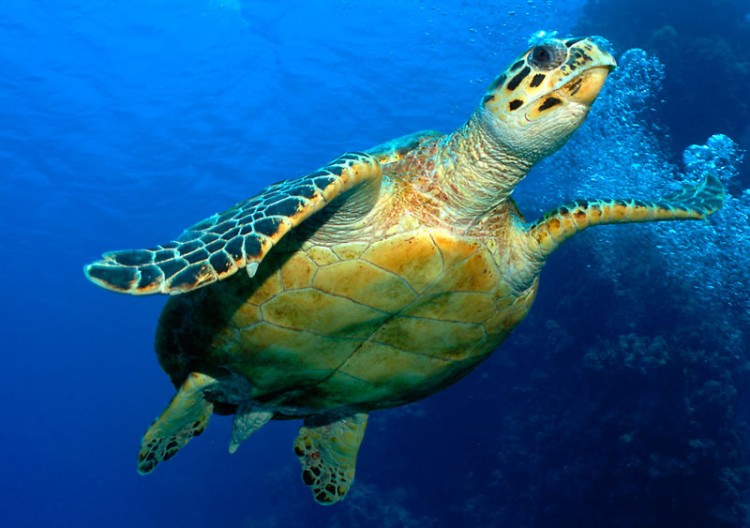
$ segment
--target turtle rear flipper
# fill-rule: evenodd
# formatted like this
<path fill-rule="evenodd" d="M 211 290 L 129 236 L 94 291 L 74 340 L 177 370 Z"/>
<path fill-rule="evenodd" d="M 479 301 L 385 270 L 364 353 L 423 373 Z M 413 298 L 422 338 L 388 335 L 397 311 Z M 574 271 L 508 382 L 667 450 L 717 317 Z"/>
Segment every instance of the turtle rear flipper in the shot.
<path fill-rule="evenodd" d="M 548 213 L 528 228 L 530 239 L 544 259 L 563 242 L 575 234 L 590 226 L 605 224 L 650 222 L 655 221 L 693 219 L 703 219 L 722 208 L 725 193 L 721 181 L 714 175 L 708 174 L 702 182 L 695 186 L 687 186 L 676 193 L 669 195 L 658 201 L 646 201 L 630 199 L 611 199 L 579 200 L 560 207 Z"/>
<path fill-rule="evenodd" d="M 235 453 L 241 443 L 272 419 L 274 415 L 272 411 L 250 404 L 240 405 L 236 411 L 233 423 L 232 433 L 229 446 L 229 451 L 231 454 Z"/>
<path fill-rule="evenodd" d="M 213 215 L 189 228 L 174 241 L 148 249 L 116 251 L 105 253 L 103 258 L 83 268 L 87 278 L 98 285 L 114 291 L 138 295 L 156 293 L 180 293 L 193 290 L 229 277 L 244 267 L 252 278 L 265 255 L 284 235 L 317 212 L 344 195 L 348 198 L 336 214 L 350 222 L 359 219 L 371 209 L 378 197 L 382 175 L 379 162 L 371 155 L 364 153 L 346 153 L 319 170 L 300 178 L 280 182 L 269 187 L 259 195 L 239 203 L 225 212 Z"/>
<path fill-rule="evenodd" d="M 318 420 L 307 418 L 295 442 L 294 449 L 302 465 L 302 478 L 304 483 L 312 488 L 313 496 L 318 503 L 328 505 L 338 502 L 344 498 L 354 480 L 356 459 L 365 432 L 368 416 L 362 412 L 333 421 L 317 424 Z"/>
<path fill-rule="evenodd" d="M 213 411 L 213 404 L 206 400 L 203 395 L 204 390 L 216 384 L 217 380 L 204 374 L 193 372 L 188 377 L 168 406 L 149 428 L 143 437 L 138 457 L 138 472 L 145 475 L 153 471 L 158 464 L 171 458 L 195 436 L 201 434 L 208 424 L 211 415 Z"/>

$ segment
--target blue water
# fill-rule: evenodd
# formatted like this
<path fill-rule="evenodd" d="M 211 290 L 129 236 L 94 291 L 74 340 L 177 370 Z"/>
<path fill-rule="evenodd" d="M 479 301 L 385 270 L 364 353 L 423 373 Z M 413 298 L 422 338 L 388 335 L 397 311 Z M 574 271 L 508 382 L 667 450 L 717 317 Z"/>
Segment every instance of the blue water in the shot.
<path fill-rule="evenodd" d="M 1 254 L 3 343 L 1 526 L 361 527 L 747 526 L 747 365 L 750 340 L 750 178 L 740 152 L 750 146 L 750 121 L 742 59 L 750 34 L 748 1 L 727 2 L 705 14 L 701 2 L 664 2 L 655 22 L 628 14 L 648 3 L 634 0 L 584 1 L 436 2 L 272 1 L 169 0 L 6 0 L 0 8 L 0 192 L 4 222 Z M 569 34 L 584 30 L 610 37 L 621 61 L 588 121 L 566 148 L 536 168 L 519 190 L 518 200 L 528 218 L 575 196 L 633 195 L 649 198 L 709 170 L 721 175 L 730 192 L 724 209 L 708 222 L 603 228 L 579 235 L 550 259 L 534 311 L 502 348 L 465 381 L 422 403 L 373 415 L 360 456 L 356 483 L 346 502 L 328 509 L 315 505 L 302 481 L 291 449 L 298 423 L 272 423 L 230 456 L 226 451 L 231 422 L 216 416 L 205 433 L 148 478 L 136 475 L 135 460 L 141 434 L 174 393 L 153 353 L 153 333 L 164 298 L 119 296 L 94 287 L 82 276 L 82 265 L 110 249 L 147 246 L 171 239 L 187 226 L 281 179 L 302 175 L 347 150 L 364 149 L 395 136 L 426 128 L 450 131 L 463 123 L 493 77 L 524 49 L 531 34 L 539 28 Z M 700 30 L 686 26 L 692 17 L 704 17 Z"/>

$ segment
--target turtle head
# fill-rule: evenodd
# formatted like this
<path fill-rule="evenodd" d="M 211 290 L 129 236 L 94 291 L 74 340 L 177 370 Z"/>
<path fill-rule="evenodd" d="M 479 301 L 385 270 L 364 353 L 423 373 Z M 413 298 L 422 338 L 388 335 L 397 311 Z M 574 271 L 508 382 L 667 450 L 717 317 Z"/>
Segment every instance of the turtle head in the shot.
<path fill-rule="evenodd" d="M 511 154 L 533 164 L 559 149 L 582 123 L 603 85 L 607 76 L 616 67 L 616 62 L 610 53 L 604 50 L 591 38 L 576 38 L 568 39 L 544 38 L 524 53 L 490 84 L 477 112 L 484 128 L 502 148 Z"/>

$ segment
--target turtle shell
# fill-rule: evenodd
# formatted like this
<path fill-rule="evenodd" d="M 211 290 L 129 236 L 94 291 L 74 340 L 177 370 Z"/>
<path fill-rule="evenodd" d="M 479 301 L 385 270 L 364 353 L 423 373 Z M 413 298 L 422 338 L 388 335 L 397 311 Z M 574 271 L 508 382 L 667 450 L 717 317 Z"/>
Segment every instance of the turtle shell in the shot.
<path fill-rule="evenodd" d="M 448 232 L 422 227 L 373 242 L 357 241 L 329 246 L 290 242 L 275 247 L 253 278 L 241 273 L 208 287 L 170 298 L 160 320 L 156 346 L 161 365 L 178 386 L 192 370 L 217 369 L 242 376 L 250 382 L 253 400 L 294 416 L 343 407 L 366 410 L 395 406 L 426 397 L 461 378 L 487 356 L 528 313 L 537 285 L 517 293 L 506 280 L 497 241 L 456 237 Z"/>

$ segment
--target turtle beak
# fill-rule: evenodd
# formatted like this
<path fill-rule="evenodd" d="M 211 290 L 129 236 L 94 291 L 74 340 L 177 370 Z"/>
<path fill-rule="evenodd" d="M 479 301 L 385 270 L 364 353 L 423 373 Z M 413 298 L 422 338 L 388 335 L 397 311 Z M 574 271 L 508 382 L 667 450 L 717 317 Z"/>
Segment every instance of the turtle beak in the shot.
<path fill-rule="evenodd" d="M 611 54 L 598 47 L 595 46 L 588 50 L 589 58 L 595 65 L 586 69 L 573 79 L 557 90 L 559 95 L 573 102 L 587 106 L 591 105 L 597 97 L 603 86 L 609 73 L 613 71 L 617 66 L 616 60 Z"/>
<path fill-rule="evenodd" d="M 569 100 L 589 107 L 595 100 L 603 87 L 607 77 L 616 66 L 613 59 L 613 65 L 599 66 L 590 68 L 558 90 L 562 96 Z"/>

